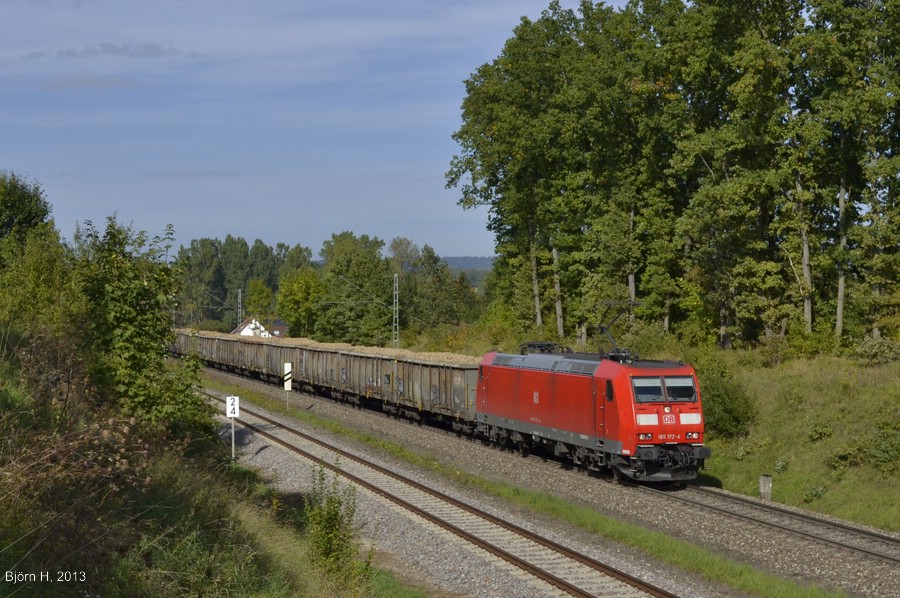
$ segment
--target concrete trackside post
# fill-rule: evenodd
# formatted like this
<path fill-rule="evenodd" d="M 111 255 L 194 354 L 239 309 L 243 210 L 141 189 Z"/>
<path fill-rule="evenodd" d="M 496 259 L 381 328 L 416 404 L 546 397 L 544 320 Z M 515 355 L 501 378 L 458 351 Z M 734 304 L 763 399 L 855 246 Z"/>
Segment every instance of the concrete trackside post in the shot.
<path fill-rule="evenodd" d="M 772 477 L 767 474 L 762 474 L 759 479 L 759 488 L 760 498 L 767 501 L 771 501 L 772 491 Z"/>

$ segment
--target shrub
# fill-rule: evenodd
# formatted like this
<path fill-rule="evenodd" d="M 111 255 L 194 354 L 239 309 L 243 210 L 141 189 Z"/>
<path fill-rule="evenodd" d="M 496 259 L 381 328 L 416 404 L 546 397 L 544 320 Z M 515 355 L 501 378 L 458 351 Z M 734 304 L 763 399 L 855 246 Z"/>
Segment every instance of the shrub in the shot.
<path fill-rule="evenodd" d="M 900 424 L 895 421 L 884 420 L 877 423 L 877 431 L 871 433 L 837 449 L 828 458 L 828 465 L 839 471 L 851 467 L 871 466 L 886 476 L 891 475 L 897 468 L 900 463 Z"/>
<path fill-rule="evenodd" d="M 882 364 L 894 361 L 900 361 L 900 343 L 887 338 L 879 338 L 865 337 L 853 350 L 853 358 L 861 362 L 869 364 Z"/>
<path fill-rule="evenodd" d="M 323 467 L 320 466 L 314 473 L 313 486 L 307 513 L 307 532 L 310 543 L 312 560 L 324 569 L 329 576 L 348 586 L 356 586 L 369 577 L 371 563 L 367 560 L 360 565 L 360 557 L 353 520 L 356 512 L 356 497 L 354 489 L 348 486 L 340 489 L 336 475 L 328 481 Z"/>
<path fill-rule="evenodd" d="M 722 357 L 718 350 L 706 350 L 699 352 L 691 358 L 699 379 L 702 395 L 706 432 L 713 437 L 733 438 L 747 433 L 755 418 L 755 409 L 748 395 L 735 379 L 731 368 Z"/>
<path fill-rule="evenodd" d="M 832 427 L 826 423 L 818 423 L 813 425 L 808 435 L 809 440 L 812 442 L 816 442 L 830 437 L 833 433 Z"/>

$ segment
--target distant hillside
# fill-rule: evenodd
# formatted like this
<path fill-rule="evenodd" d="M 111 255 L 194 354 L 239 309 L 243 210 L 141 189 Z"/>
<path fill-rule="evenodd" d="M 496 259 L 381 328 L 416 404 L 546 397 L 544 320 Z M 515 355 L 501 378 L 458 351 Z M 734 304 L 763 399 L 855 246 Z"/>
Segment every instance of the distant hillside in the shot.
<path fill-rule="evenodd" d="M 492 268 L 493 257 L 475 257 L 465 256 L 463 257 L 446 257 L 442 258 L 452 270 L 461 270 L 465 271 L 480 270 L 490 271 Z"/>

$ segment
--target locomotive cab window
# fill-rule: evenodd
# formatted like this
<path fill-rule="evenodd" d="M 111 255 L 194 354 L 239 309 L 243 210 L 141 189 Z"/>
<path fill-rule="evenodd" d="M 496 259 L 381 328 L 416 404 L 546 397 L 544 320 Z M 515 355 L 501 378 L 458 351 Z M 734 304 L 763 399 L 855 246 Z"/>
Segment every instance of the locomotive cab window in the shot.
<path fill-rule="evenodd" d="M 664 402 L 665 398 L 661 377 L 634 377 L 632 381 L 636 403 L 643 403 Z"/>
<path fill-rule="evenodd" d="M 668 376 L 664 378 L 664 382 L 669 401 L 686 402 L 696 402 L 697 398 L 697 394 L 695 388 L 693 378 L 689 376 Z"/>
<path fill-rule="evenodd" d="M 613 388 L 612 381 L 607 380 L 605 385 L 606 399 L 608 402 L 612 402 L 614 399 Z"/>

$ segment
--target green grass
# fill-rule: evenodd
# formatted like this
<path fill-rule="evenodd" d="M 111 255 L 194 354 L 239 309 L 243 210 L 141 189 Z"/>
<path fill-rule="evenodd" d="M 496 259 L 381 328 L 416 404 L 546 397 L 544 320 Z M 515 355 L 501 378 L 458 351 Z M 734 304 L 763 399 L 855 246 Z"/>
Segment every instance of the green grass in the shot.
<path fill-rule="evenodd" d="M 744 439 L 709 441 L 713 451 L 704 479 L 736 492 L 758 496 L 758 479 L 761 474 L 771 475 L 773 480 L 772 499 L 777 502 L 810 509 L 889 530 L 900 531 L 900 476 L 896 476 L 900 459 L 900 368 L 896 363 L 867 368 L 840 358 L 820 358 L 816 360 L 795 360 L 776 368 L 745 367 L 737 370 L 739 381 L 751 397 L 758 412 L 757 421 Z"/>
<path fill-rule="evenodd" d="M 260 548 L 275 568 L 291 579 L 297 579 L 318 589 L 303 595 L 326 596 L 338 594 L 347 595 L 348 589 L 335 586 L 333 580 L 321 579 L 318 571 L 304 564 L 312 559 L 304 556 L 310 549 L 308 538 L 295 529 L 288 529 L 272 521 L 271 516 L 241 507 L 240 511 L 242 521 L 260 541 Z M 350 430 L 335 422 L 301 409 L 286 409 L 284 402 L 275 400 L 263 394 L 239 387 L 204 378 L 204 387 L 239 396 L 243 399 L 265 407 L 270 410 L 290 414 L 297 419 L 319 427 L 378 447 L 408 460 L 417 460 L 416 454 L 371 436 Z M 390 571 L 376 566 L 371 568 L 370 575 L 365 587 L 354 589 L 377 598 L 425 598 L 426 592 L 401 580 Z M 255 486 L 257 495 L 264 495 L 270 504 L 276 504 L 281 498 L 264 484 L 256 474 L 236 465 L 233 475 L 243 479 L 243 484 Z M 303 561 L 299 571 L 295 570 L 297 561 Z M 427 459 L 422 459 L 421 464 L 429 463 Z M 303 527 L 302 522 L 294 527 Z"/>
<path fill-rule="evenodd" d="M 368 444 L 415 465 L 429 469 L 463 484 L 480 490 L 541 514 L 551 516 L 598 535 L 639 549 L 663 561 L 716 582 L 756 596 L 776 598 L 835 596 L 840 595 L 815 587 L 805 586 L 786 580 L 716 554 L 708 550 L 645 528 L 601 515 L 592 509 L 565 501 L 552 496 L 481 477 L 445 464 L 433 457 L 416 453 L 398 445 L 346 427 L 301 409 L 287 409 L 284 402 L 245 388 L 204 378 L 207 387 L 230 394 L 238 394 L 247 400 L 270 410 L 286 413 L 308 423 Z"/>

